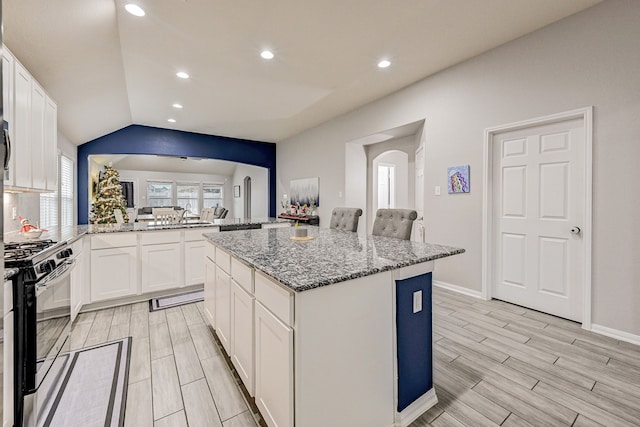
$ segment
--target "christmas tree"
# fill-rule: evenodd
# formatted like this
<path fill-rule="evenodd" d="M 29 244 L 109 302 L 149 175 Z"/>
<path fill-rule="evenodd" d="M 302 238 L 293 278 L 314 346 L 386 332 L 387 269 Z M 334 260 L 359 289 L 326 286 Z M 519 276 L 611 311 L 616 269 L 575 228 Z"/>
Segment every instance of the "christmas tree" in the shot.
<path fill-rule="evenodd" d="M 94 224 L 101 224 L 116 223 L 114 212 L 117 209 L 121 211 L 125 222 L 128 222 L 128 216 L 126 212 L 126 202 L 122 193 L 122 188 L 120 184 L 118 171 L 109 164 L 105 166 L 98 183 L 96 197 L 92 207 L 92 217 L 91 222 Z"/>

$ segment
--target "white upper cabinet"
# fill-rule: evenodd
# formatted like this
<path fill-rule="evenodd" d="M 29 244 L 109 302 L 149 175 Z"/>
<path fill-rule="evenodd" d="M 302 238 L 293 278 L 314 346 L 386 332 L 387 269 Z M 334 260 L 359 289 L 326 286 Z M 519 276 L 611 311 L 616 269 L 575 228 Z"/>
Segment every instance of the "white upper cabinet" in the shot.
<path fill-rule="evenodd" d="M 57 105 L 46 93 L 40 84 L 34 79 L 26 68 L 3 45 L 3 89 L 4 119 L 8 122 L 12 151 L 9 171 L 5 172 L 4 181 L 6 186 L 20 189 L 44 191 L 54 191 L 57 187 L 57 167 L 58 163 L 57 148 Z"/>
<path fill-rule="evenodd" d="M 31 188 L 32 184 L 31 175 L 31 149 L 30 145 L 31 121 L 31 76 L 19 62 L 15 60 L 14 67 L 14 113 L 13 122 L 8 125 L 13 128 L 14 139 L 12 141 L 12 155 L 14 158 L 13 168 L 14 186 Z"/>

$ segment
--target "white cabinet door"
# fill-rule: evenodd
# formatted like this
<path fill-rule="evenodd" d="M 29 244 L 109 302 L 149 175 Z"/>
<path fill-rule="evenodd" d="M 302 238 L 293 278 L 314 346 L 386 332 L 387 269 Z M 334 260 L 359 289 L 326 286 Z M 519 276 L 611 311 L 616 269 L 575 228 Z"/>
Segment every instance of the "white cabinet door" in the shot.
<path fill-rule="evenodd" d="M 294 407 L 293 378 L 293 330 L 278 319 L 256 300 L 255 305 L 255 401 L 268 426 L 275 427 L 290 427 L 294 425 L 293 411 Z"/>
<path fill-rule="evenodd" d="M 44 170 L 45 190 L 55 191 L 57 188 L 58 166 L 57 137 L 57 104 L 47 96 L 45 101 L 44 122 Z"/>
<path fill-rule="evenodd" d="M 182 265 L 181 258 L 180 243 L 164 243 L 166 244 L 146 245 L 141 246 L 141 256 L 142 260 L 141 267 L 142 291 L 144 293 L 180 287 L 182 284 Z"/>
<path fill-rule="evenodd" d="M 126 247 L 102 249 L 95 249 L 91 251 L 91 301 L 94 302 L 133 295 L 137 294 L 137 248 L 134 246 L 130 247 Z"/>
<path fill-rule="evenodd" d="M 13 111 L 14 89 L 14 58 L 5 46 L 3 46 L 2 62 L 3 112 L 3 119 L 9 123 L 9 136 L 12 143 L 14 140 L 13 127 Z M 5 185 L 14 185 L 13 176 L 13 171 L 14 157 L 12 156 L 10 160 L 9 169 L 5 171 L 4 180 Z"/>
<path fill-rule="evenodd" d="M 206 266 L 204 288 L 204 311 L 206 319 L 215 330 L 215 297 L 216 275 L 216 266 L 214 262 L 207 257 L 204 257 L 204 262 Z"/>
<path fill-rule="evenodd" d="M 205 279 L 205 265 L 202 260 L 205 259 L 205 248 L 207 243 L 204 241 L 186 241 L 184 244 L 184 251 L 185 279 L 184 281 L 186 286 L 200 284 L 204 283 Z"/>
<path fill-rule="evenodd" d="M 74 321 L 83 304 L 83 289 L 87 284 L 84 279 L 84 254 L 80 251 L 79 253 L 75 248 L 78 247 L 74 244 L 75 262 L 75 266 L 71 273 L 71 320 Z"/>
<path fill-rule="evenodd" d="M 30 139 L 31 123 L 31 83 L 32 77 L 22 65 L 16 60 L 14 66 L 14 119 L 11 125 L 13 127 L 14 137 L 12 141 L 12 156 L 15 156 L 13 165 L 14 167 L 14 185 L 22 187 L 30 188 L 32 184 L 31 177 L 31 155 L 32 153 Z"/>
<path fill-rule="evenodd" d="M 231 349 L 230 358 L 245 386 L 250 395 L 254 396 L 254 298 L 232 279 L 231 290 Z"/>
<path fill-rule="evenodd" d="M 32 78 L 31 85 L 31 128 L 30 139 L 31 145 L 30 152 L 32 179 L 32 188 L 40 190 L 44 190 L 46 185 L 45 178 L 45 157 L 44 134 L 44 123 L 46 99 L 46 95 L 42 87 Z"/>
<path fill-rule="evenodd" d="M 227 354 L 230 354 L 230 295 L 231 279 L 229 275 L 216 265 L 215 301 L 215 317 L 216 333 L 222 344 Z"/>

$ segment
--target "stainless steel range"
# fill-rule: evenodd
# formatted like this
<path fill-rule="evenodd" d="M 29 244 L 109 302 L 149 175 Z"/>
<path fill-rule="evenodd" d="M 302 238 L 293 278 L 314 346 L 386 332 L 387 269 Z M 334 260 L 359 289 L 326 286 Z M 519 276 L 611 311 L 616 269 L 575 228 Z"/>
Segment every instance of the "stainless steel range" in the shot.
<path fill-rule="evenodd" d="M 14 394 L 14 417 L 15 426 L 29 426 L 36 425 L 38 417 L 44 408 L 64 367 L 65 361 L 62 355 L 68 352 L 68 340 L 71 324 L 70 299 L 70 274 L 74 264 L 72 251 L 65 242 L 59 243 L 48 240 L 39 240 L 5 244 L 4 261 L 6 267 L 18 268 L 19 272 L 13 278 L 14 310 L 14 359 L 15 363 Z"/>

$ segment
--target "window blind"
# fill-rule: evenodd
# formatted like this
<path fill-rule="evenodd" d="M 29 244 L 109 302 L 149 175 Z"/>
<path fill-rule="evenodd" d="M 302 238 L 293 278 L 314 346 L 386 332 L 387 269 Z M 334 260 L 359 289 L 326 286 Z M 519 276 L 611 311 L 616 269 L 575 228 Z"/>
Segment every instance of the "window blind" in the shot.
<path fill-rule="evenodd" d="M 60 161 L 60 209 L 61 217 L 60 226 L 62 227 L 74 225 L 74 164 L 73 160 L 63 155 L 62 154 Z"/>

